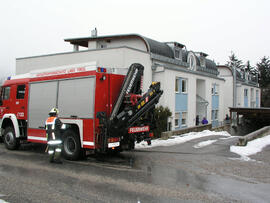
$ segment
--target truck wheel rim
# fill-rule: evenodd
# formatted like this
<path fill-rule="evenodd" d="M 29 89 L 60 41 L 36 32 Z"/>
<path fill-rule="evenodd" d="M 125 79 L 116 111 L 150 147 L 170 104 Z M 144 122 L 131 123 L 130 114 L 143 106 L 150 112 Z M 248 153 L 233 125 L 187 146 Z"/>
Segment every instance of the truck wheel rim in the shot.
<path fill-rule="evenodd" d="M 12 132 L 8 132 L 5 137 L 5 140 L 8 145 L 10 145 L 14 143 L 14 137 Z"/>
<path fill-rule="evenodd" d="M 76 151 L 76 143 L 74 139 L 75 138 L 70 137 L 66 139 L 66 142 L 64 147 L 66 152 L 71 155 L 72 154 Z"/>

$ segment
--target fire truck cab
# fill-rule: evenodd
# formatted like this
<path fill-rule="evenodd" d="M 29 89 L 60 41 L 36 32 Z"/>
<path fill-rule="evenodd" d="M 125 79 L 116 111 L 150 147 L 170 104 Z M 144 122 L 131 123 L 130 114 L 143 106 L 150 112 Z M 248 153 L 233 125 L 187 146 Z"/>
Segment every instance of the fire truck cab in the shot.
<path fill-rule="evenodd" d="M 87 150 L 102 152 L 107 152 L 110 150 L 124 150 L 134 148 L 134 141 L 149 140 L 152 130 L 152 113 L 150 113 L 159 99 L 162 93 L 159 83 L 153 83 L 147 93 L 141 96 L 141 87 L 143 71 L 143 67 L 139 64 L 132 64 L 129 69 L 104 68 L 91 64 L 79 64 L 74 66 L 58 67 L 50 69 L 32 72 L 24 75 L 19 75 L 12 77 L 5 81 L 2 87 L 0 106 L 0 120 L 1 134 L 6 147 L 11 150 L 17 149 L 21 142 L 26 142 L 47 143 L 45 124 L 46 119 L 51 108 L 56 107 L 60 110 L 59 117 L 66 127 L 63 131 L 63 154 L 65 158 L 72 160 L 77 160 Z"/>

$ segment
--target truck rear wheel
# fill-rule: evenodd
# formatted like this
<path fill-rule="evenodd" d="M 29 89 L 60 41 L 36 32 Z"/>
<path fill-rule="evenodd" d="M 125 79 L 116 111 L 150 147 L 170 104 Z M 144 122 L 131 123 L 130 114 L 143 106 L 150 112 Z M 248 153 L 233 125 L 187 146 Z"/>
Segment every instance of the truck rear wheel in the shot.
<path fill-rule="evenodd" d="M 82 150 L 81 147 L 79 136 L 72 130 L 68 130 L 64 132 L 63 137 L 63 154 L 66 159 L 71 160 L 77 160 L 80 158 Z"/>
<path fill-rule="evenodd" d="M 3 138 L 6 148 L 10 150 L 15 150 L 19 148 L 19 144 L 20 144 L 18 139 L 16 138 L 14 129 L 11 127 L 7 127 L 4 132 Z"/>

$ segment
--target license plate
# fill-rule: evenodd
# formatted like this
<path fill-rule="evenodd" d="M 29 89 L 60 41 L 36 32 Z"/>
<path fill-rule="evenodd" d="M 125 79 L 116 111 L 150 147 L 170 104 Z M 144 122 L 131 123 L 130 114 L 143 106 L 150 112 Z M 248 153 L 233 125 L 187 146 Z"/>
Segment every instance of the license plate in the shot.
<path fill-rule="evenodd" d="M 116 147 L 120 146 L 120 142 L 116 142 L 112 143 L 108 143 L 108 148 Z"/>

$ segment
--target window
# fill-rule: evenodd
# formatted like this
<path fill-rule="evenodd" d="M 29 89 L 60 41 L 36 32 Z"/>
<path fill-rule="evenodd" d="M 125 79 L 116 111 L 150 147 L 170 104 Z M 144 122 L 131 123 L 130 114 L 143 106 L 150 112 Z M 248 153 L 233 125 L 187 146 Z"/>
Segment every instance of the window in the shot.
<path fill-rule="evenodd" d="M 189 67 L 190 69 L 195 71 L 196 69 L 196 60 L 194 55 L 190 55 L 190 57 L 188 59 Z"/>
<path fill-rule="evenodd" d="M 202 57 L 201 55 L 200 60 L 200 66 L 202 67 L 206 67 L 206 64 L 205 57 Z"/>
<path fill-rule="evenodd" d="M 247 97 L 248 95 L 248 89 L 244 89 L 244 96 Z"/>
<path fill-rule="evenodd" d="M 8 100 L 10 96 L 10 87 L 4 87 L 3 89 L 2 96 L 3 100 Z"/>
<path fill-rule="evenodd" d="M 214 95 L 218 95 L 219 93 L 219 85 L 215 84 L 212 84 L 211 94 Z"/>
<path fill-rule="evenodd" d="M 187 112 L 182 112 L 182 126 L 185 125 L 187 125 Z"/>
<path fill-rule="evenodd" d="M 174 50 L 175 56 L 176 59 L 180 59 L 180 50 L 178 49 L 176 49 Z"/>
<path fill-rule="evenodd" d="M 212 115 L 212 120 L 218 120 L 218 110 L 212 110 L 212 114 L 211 117 Z"/>
<path fill-rule="evenodd" d="M 214 116 L 215 120 L 218 120 L 218 112 L 220 111 L 216 110 L 215 111 L 215 118 Z"/>
<path fill-rule="evenodd" d="M 175 81 L 175 92 L 178 93 L 179 91 L 179 78 L 176 78 Z"/>
<path fill-rule="evenodd" d="M 215 95 L 218 95 L 219 93 L 219 85 L 215 85 Z"/>
<path fill-rule="evenodd" d="M 180 113 L 175 113 L 175 128 L 179 127 L 179 123 Z"/>
<path fill-rule="evenodd" d="M 25 85 L 18 85 L 17 88 L 17 93 L 16 98 L 19 99 L 24 99 L 25 93 Z"/>
<path fill-rule="evenodd" d="M 182 79 L 182 93 L 187 93 L 187 80 L 186 79 Z"/>

